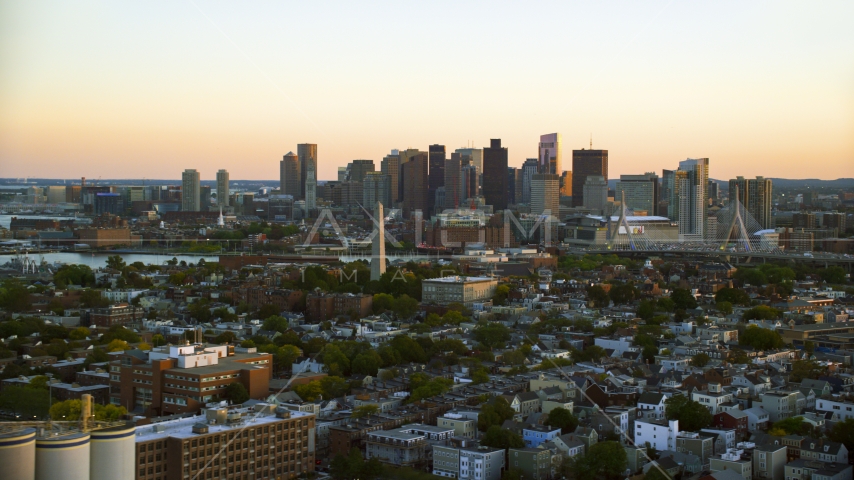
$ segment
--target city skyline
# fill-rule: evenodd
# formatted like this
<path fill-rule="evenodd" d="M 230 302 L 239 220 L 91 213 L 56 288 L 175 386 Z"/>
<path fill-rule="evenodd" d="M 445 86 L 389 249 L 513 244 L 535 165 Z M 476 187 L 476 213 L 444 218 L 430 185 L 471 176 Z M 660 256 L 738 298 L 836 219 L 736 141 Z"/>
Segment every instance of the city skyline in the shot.
<path fill-rule="evenodd" d="M 393 8 L 341 6 L 334 9 L 305 5 L 236 7 L 194 2 L 151 6 L 49 3 L 2 4 L 0 63 L 6 73 L 0 84 L 0 177 L 46 176 L 148 177 L 152 170 L 178 172 L 194 165 L 208 181 L 223 167 L 235 178 L 275 179 L 280 159 L 299 142 L 319 144 L 318 180 L 336 179 L 336 168 L 358 158 L 379 161 L 391 149 L 445 144 L 449 151 L 465 146 L 488 147 L 490 138 L 503 138 L 510 166 L 519 167 L 526 158 L 537 158 L 537 139 L 546 132 L 561 133 L 564 153 L 589 146 L 610 150 L 611 177 L 661 170 L 684 158 L 707 157 L 715 161 L 714 177 L 840 178 L 854 174 L 854 93 L 850 88 L 854 67 L 847 53 L 854 49 L 854 34 L 844 24 L 854 13 L 851 3 L 748 5 L 737 4 L 689 5 L 661 2 L 612 8 L 602 5 L 553 5 L 545 19 L 540 8 L 480 4 Z M 439 35 L 400 44 L 379 33 L 415 18 L 433 25 Z M 402 81 L 398 75 L 376 75 L 376 71 L 427 64 L 440 67 Z M 304 37 L 311 23 L 300 20 L 322 16 L 327 34 L 310 44 L 292 39 Z M 398 122 L 401 109 L 420 112 L 415 120 Z M 569 29 L 557 27 L 570 18 L 586 18 Z M 807 158 L 818 158 L 806 176 L 801 170 Z M 495 71 L 502 74 L 453 75 L 457 72 Z M 493 32 L 506 29 L 520 33 L 505 38 Z M 531 74 L 540 65 L 550 65 L 547 74 Z M 281 29 L 281 18 L 288 18 L 293 29 Z"/>

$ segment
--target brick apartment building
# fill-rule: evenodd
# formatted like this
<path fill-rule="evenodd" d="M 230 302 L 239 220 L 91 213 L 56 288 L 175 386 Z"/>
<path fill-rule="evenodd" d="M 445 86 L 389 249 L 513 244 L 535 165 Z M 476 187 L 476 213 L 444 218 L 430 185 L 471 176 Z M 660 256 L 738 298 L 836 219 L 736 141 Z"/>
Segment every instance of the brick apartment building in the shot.
<path fill-rule="evenodd" d="M 315 415 L 278 409 L 266 404 L 257 404 L 254 409 L 221 407 L 206 409 L 202 415 L 156 423 L 138 428 L 136 434 L 136 480 L 166 480 L 194 478 L 244 479 L 249 478 L 267 479 L 294 478 L 315 472 Z"/>
<path fill-rule="evenodd" d="M 266 305 L 273 305 L 281 311 L 293 311 L 296 306 L 299 305 L 305 296 L 304 292 L 300 290 L 274 289 L 262 287 L 238 287 L 232 289 L 232 298 L 235 305 L 245 302 L 254 308 L 259 308 Z"/>
<path fill-rule="evenodd" d="M 318 294 L 309 294 L 306 298 L 306 318 L 311 321 L 316 322 L 322 322 L 333 318 L 338 315 L 355 315 L 356 319 L 369 316 L 372 312 L 372 296 L 364 294 L 329 294 L 322 293 Z"/>
<path fill-rule="evenodd" d="M 141 243 L 141 237 L 130 233 L 130 228 L 84 228 L 74 230 L 80 244 L 86 244 L 93 248 L 108 246 L 123 245 L 137 245 Z"/>
<path fill-rule="evenodd" d="M 143 318 L 145 314 L 143 308 L 123 303 L 122 303 L 103 308 L 93 309 L 89 312 L 89 325 L 108 328 L 115 325 L 124 325 L 132 323 Z"/>
<path fill-rule="evenodd" d="M 129 410 L 152 416 L 197 412 L 207 403 L 222 400 L 228 384 L 241 382 L 253 399 L 267 396 L 272 375 L 273 356 L 266 353 L 256 353 L 252 348 L 246 353 L 233 353 L 233 348 L 226 345 L 205 345 L 197 344 L 159 347 L 147 352 L 136 350 L 127 350 L 116 360 L 110 362 L 111 403 L 124 406 Z"/>

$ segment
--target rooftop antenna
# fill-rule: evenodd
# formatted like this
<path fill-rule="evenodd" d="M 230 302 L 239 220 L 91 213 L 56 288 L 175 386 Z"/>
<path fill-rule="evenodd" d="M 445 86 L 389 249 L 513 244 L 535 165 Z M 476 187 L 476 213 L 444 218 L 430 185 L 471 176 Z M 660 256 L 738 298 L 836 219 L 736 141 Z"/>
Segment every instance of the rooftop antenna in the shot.
<path fill-rule="evenodd" d="M 592 133 L 591 131 L 590 138 L 590 148 L 592 151 Z"/>

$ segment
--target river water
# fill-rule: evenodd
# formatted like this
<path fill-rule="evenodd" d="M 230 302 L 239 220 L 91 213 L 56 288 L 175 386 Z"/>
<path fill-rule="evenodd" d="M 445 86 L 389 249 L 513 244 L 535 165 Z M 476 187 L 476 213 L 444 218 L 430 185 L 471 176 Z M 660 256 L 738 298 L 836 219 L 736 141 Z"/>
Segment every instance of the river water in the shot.
<path fill-rule="evenodd" d="M 120 255 L 127 265 L 138 261 L 147 264 L 162 265 L 169 260 L 176 257 L 179 262 L 183 260 L 189 263 L 197 263 L 200 259 L 204 258 L 206 262 L 218 262 L 218 256 L 173 255 L 159 254 L 145 254 L 129 253 L 107 252 L 88 253 L 84 252 L 79 253 L 75 252 L 58 252 L 60 253 L 30 254 L 29 258 L 40 264 L 42 258 L 49 263 L 59 262 L 67 264 L 84 264 L 94 269 L 106 266 L 107 258 L 112 255 Z M 0 265 L 13 259 L 15 255 L 1 255 L 0 260 Z"/>

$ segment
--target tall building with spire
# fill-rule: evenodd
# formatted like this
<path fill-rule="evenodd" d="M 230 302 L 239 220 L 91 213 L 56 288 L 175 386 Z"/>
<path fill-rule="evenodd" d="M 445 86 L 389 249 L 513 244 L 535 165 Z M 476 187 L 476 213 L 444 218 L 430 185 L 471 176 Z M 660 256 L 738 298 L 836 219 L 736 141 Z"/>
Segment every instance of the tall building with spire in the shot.
<path fill-rule="evenodd" d="M 229 207 L 229 197 L 230 193 L 229 186 L 229 172 L 224 169 L 219 169 L 216 176 L 217 186 L 217 205 L 221 207 Z"/>
<path fill-rule="evenodd" d="M 372 241 L 371 274 L 370 280 L 379 280 L 382 275 L 386 270 L 385 241 L 383 204 L 380 202 L 376 202 L 374 211 L 375 227 L 374 237 Z"/>
<path fill-rule="evenodd" d="M 306 193 L 305 197 L 306 215 L 311 215 L 316 207 L 316 188 L 317 184 L 315 175 L 314 164 L 308 163 L 308 170 L 306 177 L 305 189 Z"/>
<path fill-rule="evenodd" d="M 299 163 L 300 183 L 300 199 L 305 199 L 306 197 L 307 175 L 310 165 L 315 175 L 315 181 L 316 183 L 317 167 L 317 144 L 298 144 L 298 152 L 297 152 Z"/>

